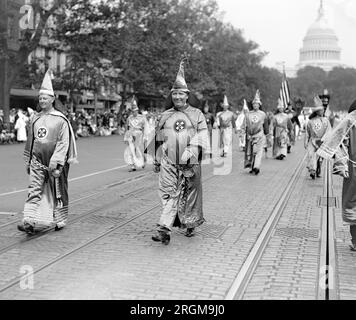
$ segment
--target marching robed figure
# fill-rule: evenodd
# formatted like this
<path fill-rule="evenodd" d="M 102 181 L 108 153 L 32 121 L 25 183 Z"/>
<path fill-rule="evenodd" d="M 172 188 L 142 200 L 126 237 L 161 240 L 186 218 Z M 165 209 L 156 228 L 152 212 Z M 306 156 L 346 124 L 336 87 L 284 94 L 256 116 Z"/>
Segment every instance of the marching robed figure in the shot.
<path fill-rule="evenodd" d="M 124 136 L 124 140 L 128 146 L 124 152 L 124 158 L 127 164 L 131 165 L 130 166 L 129 172 L 136 171 L 136 168 L 145 168 L 144 149 L 144 143 L 143 139 L 147 125 L 145 116 L 138 113 L 139 109 L 137 105 L 136 100 L 133 98 L 131 105 L 131 109 L 132 113 L 127 119 L 126 127 L 126 131 Z"/>
<path fill-rule="evenodd" d="M 239 140 L 239 146 L 241 149 L 241 151 L 245 151 L 246 139 L 246 134 L 245 129 L 243 126 L 246 114 L 249 112 L 249 108 L 248 108 L 246 100 L 244 98 L 243 106 L 242 110 L 238 116 L 235 122 Z"/>
<path fill-rule="evenodd" d="M 212 131 L 214 126 L 215 120 L 215 119 L 214 115 L 210 112 L 210 108 L 208 104 L 208 101 L 206 101 L 206 102 L 203 109 L 203 113 L 205 117 L 207 124 L 209 139 L 210 146 L 212 147 Z M 210 157 L 212 157 L 212 154 L 210 150 Z"/>
<path fill-rule="evenodd" d="M 168 101 L 170 108 L 163 113 L 156 129 L 154 157 L 154 171 L 159 173 L 159 195 L 163 206 L 156 233 L 151 239 L 167 244 L 170 240 L 170 234 L 173 226 L 177 226 L 187 229 L 185 234 L 189 237 L 193 235 L 194 228 L 204 223 L 203 212 L 201 170 L 201 162 L 204 151 L 209 149 L 209 140 L 206 120 L 199 108 L 199 102 L 189 90 L 185 81 L 183 61 L 182 61 Z"/>
<path fill-rule="evenodd" d="M 50 70 L 48 70 L 45 75 L 39 94 L 39 106 L 42 110 L 32 116 L 30 125 L 28 138 L 24 153 L 26 164 L 26 169 L 30 179 L 30 183 L 28 191 L 28 196 L 24 206 L 22 223 L 18 225 L 18 229 L 29 233 L 33 233 L 51 227 L 55 227 L 57 231 L 65 226 L 67 221 L 69 200 L 68 195 L 68 175 L 70 163 L 77 163 L 77 153 L 74 133 L 68 119 L 60 112 L 53 108 L 53 103 L 55 100 L 51 79 Z"/>
<path fill-rule="evenodd" d="M 321 145 L 323 137 L 330 131 L 331 127 L 329 120 L 324 116 L 324 108 L 322 102 L 318 96 L 315 96 L 314 99 L 315 107 L 312 114 L 310 115 L 306 130 L 305 141 L 304 145 L 307 152 L 307 169 L 309 170 L 310 176 L 313 180 L 316 177 L 320 177 L 322 159 L 317 156 L 317 151 Z"/>
<path fill-rule="evenodd" d="M 223 104 L 222 102 L 223 111 L 219 112 L 216 117 L 217 121 L 217 127 L 218 127 L 220 131 L 220 135 L 223 148 L 221 155 L 223 157 L 232 152 L 232 133 L 234 128 L 235 132 L 236 133 L 237 133 L 235 120 L 236 120 L 233 112 L 229 110 L 229 104 L 226 95 L 224 95 Z"/>
<path fill-rule="evenodd" d="M 343 222 L 350 225 L 351 243 L 350 248 L 352 251 L 356 251 L 356 99 L 350 107 L 347 116 L 330 132 L 317 152 L 317 155 L 328 160 L 334 158 L 333 173 L 340 175 L 344 178 L 342 190 L 342 216 Z"/>
<path fill-rule="evenodd" d="M 245 157 L 244 168 L 251 168 L 250 172 L 259 175 L 262 158 L 265 141 L 266 138 L 265 135 L 269 134 L 269 129 L 267 117 L 265 113 L 260 108 L 262 104 L 260 97 L 260 93 L 258 89 L 252 103 L 254 109 L 247 113 L 245 117 L 245 121 L 244 125 L 246 133 L 246 142 Z"/>
<path fill-rule="evenodd" d="M 278 101 L 277 112 L 274 116 L 272 123 L 274 140 L 273 143 L 273 156 L 279 160 L 283 160 L 287 155 L 288 137 L 288 133 L 293 130 L 291 121 L 288 115 L 284 111 L 284 106 L 280 98 Z"/>

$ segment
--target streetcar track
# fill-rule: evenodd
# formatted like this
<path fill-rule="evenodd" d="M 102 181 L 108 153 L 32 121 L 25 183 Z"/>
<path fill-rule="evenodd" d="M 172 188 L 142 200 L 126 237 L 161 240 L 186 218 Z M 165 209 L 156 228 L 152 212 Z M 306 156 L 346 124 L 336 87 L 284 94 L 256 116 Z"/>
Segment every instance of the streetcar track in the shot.
<path fill-rule="evenodd" d="M 33 275 L 40 272 L 53 265 L 57 263 L 76 252 L 91 245 L 92 244 L 97 241 L 132 222 L 152 211 L 157 208 L 162 204 L 158 201 L 149 208 L 142 211 L 136 214 L 132 217 L 125 221 L 117 224 L 110 227 L 105 231 L 96 236 L 80 245 L 74 248 L 67 251 L 66 253 L 62 254 L 48 262 L 37 268 L 33 271 Z M 22 277 L 18 277 L 2 287 L 0 287 L 0 293 L 1 293 L 20 283 Z M 206 182 L 216 176 L 212 174 L 201 182 Z M 50 230 L 49 230 L 45 233 L 48 234 Z M 97 211 L 97 209 L 94 210 Z"/>
<path fill-rule="evenodd" d="M 120 195 L 119 198 L 109 202 L 99 207 L 96 207 L 82 214 L 76 215 L 70 215 L 74 217 L 67 223 L 67 227 L 74 224 L 79 221 L 100 210 L 104 210 L 111 207 L 116 205 L 134 196 L 136 196 L 142 192 L 150 188 L 148 187 L 141 187 L 122 195 Z M 33 235 L 27 235 L 27 237 L 19 240 L 14 241 L 11 243 L 1 248 L 0 249 L 0 255 L 10 250 L 19 245 L 29 241 L 43 237 L 49 233 L 55 230 L 55 225 L 38 233 Z M 97 193 L 103 193 L 106 190 L 103 190 Z M 143 178 L 150 175 L 148 174 L 140 178 Z M 139 181 L 138 179 L 134 182 Z M 94 195 L 89 195 L 92 196 Z"/>
<path fill-rule="evenodd" d="M 316 298 L 319 300 L 337 300 L 338 298 L 337 278 L 336 267 L 336 256 L 335 233 L 334 235 L 335 227 L 335 219 L 334 221 L 335 211 L 329 200 L 333 198 L 332 175 L 331 173 L 332 165 L 329 160 L 326 160 L 323 191 L 323 195 L 326 199 L 326 205 L 322 207 L 321 236 L 318 281 Z"/>
<path fill-rule="evenodd" d="M 85 200 L 94 196 L 96 196 L 106 191 L 111 188 L 124 185 L 132 182 L 136 182 L 153 175 L 154 174 L 150 171 L 151 172 L 146 172 L 142 174 L 137 175 L 133 177 L 127 178 L 115 183 L 108 184 L 98 189 L 97 190 L 77 199 L 70 201 L 70 207 L 71 207 L 75 204 L 79 204 L 84 200 Z M 0 230 L 12 224 L 17 223 L 18 223 L 18 216 L 17 218 L 10 221 L 6 223 L 0 225 Z M 15 215 L 22 214 L 22 212 L 19 212 Z M 1 253 L 1 248 L 0 251 Z"/>
<path fill-rule="evenodd" d="M 307 155 L 305 154 L 301 161 L 295 170 L 294 173 L 289 181 L 287 186 L 272 210 L 257 239 L 253 245 L 248 255 L 234 280 L 227 293 L 224 300 L 238 300 L 242 299 L 250 280 L 252 277 L 256 268 L 260 261 L 278 222 L 283 213 L 283 211 L 286 206 L 291 195 L 302 172 L 303 165 Z"/>

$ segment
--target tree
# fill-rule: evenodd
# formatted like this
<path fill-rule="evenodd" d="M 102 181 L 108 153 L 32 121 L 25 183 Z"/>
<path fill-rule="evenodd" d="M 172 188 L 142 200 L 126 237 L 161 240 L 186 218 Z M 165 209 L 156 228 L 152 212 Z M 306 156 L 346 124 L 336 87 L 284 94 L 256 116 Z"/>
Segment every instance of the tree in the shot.
<path fill-rule="evenodd" d="M 1 11 L 3 16 L 1 17 L 0 40 L 2 50 L 0 52 L 0 63 L 5 66 L 5 77 L 3 83 L 1 83 L 3 95 L 1 95 L 2 99 L 1 104 L 4 104 L 4 114 L 5 122 L 9 122 L 9 106 L 10 90 L 16 78 L 20 75 L 21 71 L 26 63 L 29 55 L 38 45 L 48 20 L 54 13 L 66 0 L 49 0 L 45 1 L 41 0 L 32 0 L 31 5 L 25 5 L 24 8 L 28 10 L 25 15 L 20 19 L 19 23 L 22 30 L 22 37 L 20 40 L 20 46 L 18 51 L 14 52 L 8 51 L 7 42 L 8 33 L 6 32 L 8 19 L 6 7 Z M 7 0 L 1 2 L 6 5 Z"/>
<path fill-rule="evenodd" d="M 356 85 L 356 69 L 352 68 L 344 68 L 338 67 L 333 69 L 327 73 L 323 69 L 309 66 L 299 70 L 296 78 L 291 79 L 290 83 L 293 90 L 294 94 L 302 98 L 306 101 L 306 106 L 310 107 L 314 106 L 313 98 L 315 95 L 322 94 L 324 89 L 328 89 L 331 96 L 330 104 L 331 110 L 337 111 L 340 110 L 347 110 L 350 105 L 355 99 L 355 95 L 354 93 Z"/>

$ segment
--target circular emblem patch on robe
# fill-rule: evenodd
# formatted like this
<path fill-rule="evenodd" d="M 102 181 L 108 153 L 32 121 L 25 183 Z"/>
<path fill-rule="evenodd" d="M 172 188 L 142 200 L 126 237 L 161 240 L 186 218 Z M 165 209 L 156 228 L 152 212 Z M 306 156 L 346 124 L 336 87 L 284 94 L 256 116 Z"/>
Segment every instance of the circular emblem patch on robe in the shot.
<path fill-rule="evenodd" d="M 44 127 L 40 127 L 37 132 L 37 137 L 38 139 L 42 139 L 46 138 L 46 137 L 48 133 L 48 132 L 47 128 Z"/>
<path fill-rule="evenodd" d="M 183 120 L 177 120 L 175 123 L 174 128 L 176 132 L 178 132 L 183 131 L 186 127 L 186 122 Z"/>
<path fill-rule="evenodd" d="M 321 130 L 322 126 L 320 122 L 317 122 L 314 124 L 314 128 L 316 132 L 317 131 Z"/>
<path fill-rule="evenodd" d="M 252 115 L 251 119 L 252 123 L 257 123 L 258 121 L 258 117 L 256 115 Z"/>

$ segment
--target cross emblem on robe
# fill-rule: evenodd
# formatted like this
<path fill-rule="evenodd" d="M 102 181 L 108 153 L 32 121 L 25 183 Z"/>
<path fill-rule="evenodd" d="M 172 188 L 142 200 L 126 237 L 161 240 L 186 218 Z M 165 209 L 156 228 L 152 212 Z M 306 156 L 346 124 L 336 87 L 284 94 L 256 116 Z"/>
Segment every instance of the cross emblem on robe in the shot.
<path fill-rule="evenodd" d="M 46 137 L 47 135 L 47 129 L 43 127 L 40 127 L 38 130 L 37 135 L 39 139 L 42 139 Z"/>
<path fill-rule="evenodd" d="M 178 132 L 179 132 L 185 129 L 186 128 L 186 124 L 184 120 L 179 120 L 175 122 L 175 131 Z"/>

